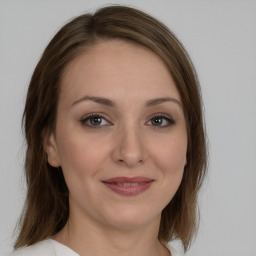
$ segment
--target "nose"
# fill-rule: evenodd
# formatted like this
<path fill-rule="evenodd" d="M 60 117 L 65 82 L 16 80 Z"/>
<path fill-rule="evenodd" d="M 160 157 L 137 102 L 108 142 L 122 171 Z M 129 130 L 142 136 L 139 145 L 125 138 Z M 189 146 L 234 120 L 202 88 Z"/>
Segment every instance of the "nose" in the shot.
<path fill-rule="evenodd" d="M 142 135 L 138 128 L 131 128 L 131 127 L 125 129 L 121 128 L 117 135 L 116 133 L 115 140 L 115 145 L 113 151 L 113 159 L 116 163 L 124 165 L 129 168 L 133 168 L 138 166 L 144 163 L 146 158 L 146 145 L 145 140 Z"/>

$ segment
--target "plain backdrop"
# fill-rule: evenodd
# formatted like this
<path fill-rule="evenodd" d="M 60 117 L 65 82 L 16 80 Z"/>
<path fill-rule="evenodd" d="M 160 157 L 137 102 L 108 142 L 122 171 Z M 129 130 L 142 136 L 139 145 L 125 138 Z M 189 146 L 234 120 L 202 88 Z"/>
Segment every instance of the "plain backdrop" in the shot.
<path fill-rule="evenodd" d="M 164 22 L 178 37 L 184 44 L 196 66 L 201 82 L 209 144 L 209 152 L 210 160 L 208 177 L 200 195 L 201 222 L 197 238 L 191 248 L 186 255 L 191 256 L 205 255 L 210 256 L 244 255 L 251 256 L 256 255 L 255 245 L 256 231 L 256 199 L 256 171 L 255 167 L 256 151 L 256 46 L 256 1 L 240 0 L 221 0 L 217 1 L 197 0 L 118 1 L 82 0 L 30 0 L 0 0 L 0 147 L 0 253 L 6 253 L 11 251 L 15 236 L 13 232 L 23 204 L 26 188 L 23 173 L 24 149 L 23 135 L 21 129 L 21 120 L 27 86 L 34 68 L 43 50 L 51 38 L 63 24 L 73 17 L 81 14 L 85 11 L 92 11 L 101 6 L 112 3 L 129 5 L 140 8 Z M 174 243 L 175 247 L 180 251 L 180 243 Z"/>

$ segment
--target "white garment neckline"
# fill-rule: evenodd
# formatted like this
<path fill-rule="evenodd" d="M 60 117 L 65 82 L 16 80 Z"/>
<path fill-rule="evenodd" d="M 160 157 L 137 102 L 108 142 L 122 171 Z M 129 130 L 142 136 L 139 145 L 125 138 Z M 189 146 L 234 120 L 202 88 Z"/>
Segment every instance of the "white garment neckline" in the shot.
<path fill-rule="evenodd" d="M 81 256 L 73 250 L 67 246 L 53 239 L 49 238 L 48 241 L 53 245 L 56 256 Z M 167 244 L 166 248 L 170 250 L 171 256 L 178 256 L 177 252 L 168 244 Z"/>
<path fill-rule="evenodd" d="M 47 240 L 51 243 L 54 248 L 54 249 L 56 256 L 81 256 L 73 250 L 67 246 L 53 239 L 49 239 Z"/>

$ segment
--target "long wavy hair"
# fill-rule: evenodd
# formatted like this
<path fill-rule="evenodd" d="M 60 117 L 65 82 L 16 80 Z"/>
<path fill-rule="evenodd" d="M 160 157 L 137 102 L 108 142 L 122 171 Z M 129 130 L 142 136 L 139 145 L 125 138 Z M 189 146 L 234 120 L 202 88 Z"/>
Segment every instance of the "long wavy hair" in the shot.
<path fill-rule="evenodd" d="M 181 97 L 186 120 L 188 137 L 187 162 L 180 186 L 174 197 L 162 212 L 158 238 L 163 244 L 175 239 L 180 239 L 186 252 L 197 230 L 198 217 L 197 202 L 198 192 L 206 172 L 206 166 L 207 154 L 200 88 L 196 72 L 190 59 L 185 49 L 172 32 L 162 23 L 144 12 L 133 8 L 122 6 L 108 6 L 98 10 L 94 13 L 87 13 L 73 19 L 60 29 L 50 42 L 43 53 L 41 58 L 34 71 L 28 89 L 23 118 L 24 130 L 27 146 L 25 164 L 25 169 L 27 185 L 27 195 L 23 213 L 21 217 L 19 234 L 15 244 L 15 248 L 31 245 L 54 235 L 64 227 L 69 217 L 69 192 L 64 179 L 61 168 L 51 167 L 47 162 L 47 157 L 44 147 L 43 136 L 48 131 L 53 131 L 55 127 L 57 105 L 63 71 L 68 64 L 88 47 L 96 43 L 100 40 L 118 39 L 131 41 L 148 48 L 160 56 L 167 66 L 174 80 Z"/>

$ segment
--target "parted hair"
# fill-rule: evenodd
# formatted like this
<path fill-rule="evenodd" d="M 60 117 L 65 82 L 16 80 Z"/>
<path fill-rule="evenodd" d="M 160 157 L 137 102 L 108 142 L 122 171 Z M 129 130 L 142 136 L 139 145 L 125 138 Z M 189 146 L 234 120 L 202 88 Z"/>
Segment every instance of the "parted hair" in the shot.
<path fill-rule="evenodd" d="M 56 234 L 63 228 L 69 217 L 69 192 L 65 182 L 61 168 L 54 168 L 47 163 L 47 155 L 44 148 L 44 136 L 46 132 L 54 131 L 55 127 L 57 107 L 62 75 L 68 64 L 88 47 L 100 41 L 115 39 L 129 41 L 146 47 L 159 55 L 166 64 L 180 94 L 186 121 L 188 138 L 187 161 L 181 183 L 175 195 L 162 212 L 161 220 L 158 237 L 163 244 L 175 239 L 180 239 L 186 251 L 196 234 L 198 223 L 198 214 L 197 203 L 198 193 L 206 173 L 207 154 L 201 95 L 199 83 L 195 69 L 184 47 L 170 30 L 158 20 L 140 10 L 124 6 L 111 5 L 102 8 L 93 13 L 87 13 L 74 18 L 60 29 L 49 43 L 42 55 L 33 73 L 28 89 L 23 118 L 23 122 L 26 145 L 25 172 L 27 185 L 27 194 L 24 208 L 19 223 L 19 233 L 15 244 L 15 248 L 31 245 Z"/>

